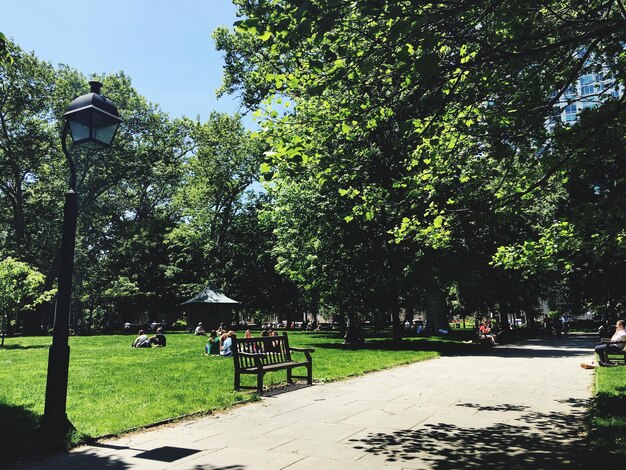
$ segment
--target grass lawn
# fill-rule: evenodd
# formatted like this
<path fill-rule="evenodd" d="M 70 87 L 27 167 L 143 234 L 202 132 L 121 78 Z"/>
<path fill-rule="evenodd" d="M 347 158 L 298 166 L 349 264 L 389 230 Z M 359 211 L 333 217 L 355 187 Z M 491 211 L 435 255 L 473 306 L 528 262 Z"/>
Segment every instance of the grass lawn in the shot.
<path fill-rule="evenodd" d="M 596 393 L 590 416 L 590 430 L 589 434 L 590 454 L 595 461 L 622 463 L 626 460 L 626 367 L 596 368 Z"/>
<path fill-rule="evenodd" d="M 69 338 L 71 347 L 67 407 L 68 417 L 78 432 L 63 443 L 69 446 L 87 438 L 110 434 L 118 434 L 130 429 L 193 413 L 207 413 L 258 398 L 253 393 L 233 391 L 233 359 L 202 356 L 206 338 L 182 333 L 169 333 L 167 348 L 133 349 L 129 347 L 135 336 L 125 335 L 97 336 L 78 336 Z M 6 338 L 5 348 L 0 351 L 0 464 L 40 450 L 44 454 L 50 445 L 33 432 L 43 412 L 47 369 L 48 348 L 52 337 Z M 409 339 L 399 348 L 383 338 L 370 339 L 363 348 L 346 350 L 337 332 L 313 333 L 289 332 L 290 346 L 315 348 L 313 373 L 315 381 L 331 381 L 438 356 L 440 351 L 463 346 L 454 343 Z M 265 375 L 265 385 L 286 382 L 286 371 Z M 254 385 L 256 376 L 243 376 L 243 384 Z"/>

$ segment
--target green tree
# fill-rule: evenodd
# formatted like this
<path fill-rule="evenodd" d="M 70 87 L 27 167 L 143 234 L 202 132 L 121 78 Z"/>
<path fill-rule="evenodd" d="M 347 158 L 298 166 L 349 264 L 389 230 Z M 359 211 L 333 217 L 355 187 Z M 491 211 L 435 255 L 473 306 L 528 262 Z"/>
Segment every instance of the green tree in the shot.
<path fill-rule="evenodd" d="M 7 253 L 22 257 L 30 253 L 29 235 L 27 231 L 28 220 L 26 207 L 30 189 L 38 184 L 38 175 L 42 169 L 53 164 L 56 135 L 51 120 L 50 97 L 54 82 L 54 72 L 51 66 L 37 59 L 33 54 L 25 53 L 11 43 L 6 45 L 15 61 L 11 64 L 0 64 L 0 197 L 3 201 L 0 216 L 6 222 L 2 248 Z"/>
<path fill-rule="evenodd" d="M 625 130 L 622 120 L 612 120 L 581 144 L 561 136 L 555 143 L 561 153 L 574 155 L 577 165 L 563 172 L 563 187 L 566 195 L 557 201 L 554 219 L 537 229 L 537 237 L 513 245 L 501 246 L 494 259 L 496 264 L 516 270 L 526 277 L 540 277 L 553 286 L 550 298 L 554 306 L 560 310 L 577 314 L 592 310 L 614 321 L 619 314 L 624 312 L 626 296 L 622 280 L 626 271 L 626 243 L 623 207 L 625 202 L 623 187 L 626 177 L 626 164 L 623 137 Z M 617 103 L 611 103 L 595 110 L 587 110 L 575 126 L 586 127 L 590 121 L 614 112 Z"/>
<path fill-rule="evenodd" d="M 13 62 L 13 58 L 9 52 L 8 41 L 4 33 L 0 32 L 0 65 L 5 64 L 9 64 Z"/>
<path fill-rule="evenodd" d="M 0 261 L 0 309 L 2 317 L 2 339 L 1 344 L 3 348 L 7 331 L 7 326 L 18 328 L 19 324 L 18 313 L 24 309 L 31 309 L 38 304 L 50 300 L 54 294 L 54 290 L 45 291 L 43 288 L 45 276 L 24 262 L 9 257 Z"/>
<path fill-rule="evenodd" d="M 625 77 L 625 57 L 620 37 L 626 24 L 619 3 L 554 1 L 507 4 L 466 1 L 421 4 L 413 2 L 277 1 L 237 1 L 243 19 L 232 33 L 224 29 L 216 31 L 217 46 L 226 53 L 224 91 L 239 93 L 247 106 L 266 108 L 264 120 L 272 147 L 265 169 L 279 187 L 284 178 L 307 182 L 309 175 L 337 184 L 342 195 L 352 201 L 352 219 L 383 221 L 390 242 L 406 246 L 406 267 L 392 272 L 392 282 L 402 283 L 398 272 L 415 274 L 413 280 L 426 295 L 433 327 L 445 323 L 443 300 L 450 286 L 474 272 L 485 271 L 498 246 L 536 234 L 524 226 L 548 227 L 553 220 L 564 173 L 578 166 L 580 156 L 554 144 L 561 134 L 578 147 L 623 113 L 624 100 L 602 93 L 598 104 L 612 108 L 607 115 L 574 128 L 558 127 L 555 134 L 548 135 L 546 123 L 561 112 L 554 106 L 581 74 L 602 72 L 606 90 L 614 90 Z M 504 306 L 507 294 L 494 292 L 504 287 L 510 293 L 526 281 L 513 275 L 481 303 Z M 454 270 L 460 265 L 465 267 L 461 276 Z M 386 263 L 393 266 L 393 249 Z M 547 196 L 537 202 L 541 189 Z"/>
<path fill-rule="evenodd" d="M 185 119 L 174 121 L 139 94 L 124 73 L 101 76 L 104 93 L 116 104 L 124 119 L 112 148 L 104 152 L 81 148 L 70 148 L 77 167 L 80 210 L 75 268 L 74 323 L 88 318 L 105 325 L 104 317 L 117 322 L 117 315 L 153 316 L 169 310 L 176 300 L 168 286 L 161 282 L 167 259 L 164 235 L 174 224 L 175 217 L 170 201 L 181 179 L 181 162 L 192 146 L 189 136 L 193 123 Z M 0 252 L 9 255 L 23 253 L 22 258 L 46 275 L 46 288 L 53 286 L 57 275 L 63 194 L 68 188 L 67 167 L 60 143 L 61 130 L 65 122 L 63 115 L 69 103 L 77 96 L 88 92 L 88 77 L 66 66 L 55 69 L 9 43 L 15 61 L 10 67 L 0 66 L 0 124 L 0 198 L 7 203 L 0 205 Z M 136 285 L 139 292 L 131 298 L 125 289 L 111 289 L 123 277 Z M 38 308 L 36 314 L 45 316 L 50 321 L 51 309 Z M 115 293 L 119 293 L 119 301 L 115 301 Z"/>
<path fill-rule="evenodd" d="M 190 296 L 209 282 L 223 289 L 227 284 L 226 274 L 234 254 L 232 247 L 236 245 L 236 221 L 249 204 L 254 204 L 255 198 L 251 185 L 258 179 L 259 163 L 262 153 L 259 142 L 243 127 L 239 117 L 213 112 L 205 124 L 196 124 L 189 137 L 194 143 L 193 153 L 182 167 L 183 179 L 176 192 L 173 202 L 178 214 L 178 223 L 166 237 L 171 260 L 166 274 L 177 286 L 180 295 Z"/>

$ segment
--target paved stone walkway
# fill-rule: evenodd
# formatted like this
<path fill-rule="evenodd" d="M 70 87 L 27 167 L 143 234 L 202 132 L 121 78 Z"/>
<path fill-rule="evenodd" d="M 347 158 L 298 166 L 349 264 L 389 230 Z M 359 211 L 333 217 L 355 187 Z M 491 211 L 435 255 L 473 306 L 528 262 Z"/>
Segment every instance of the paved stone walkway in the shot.
<path fill-rule="evenodd" d="M 263 469 L 402 469 L 529 468 L 536 469 L 577 468 L 584 435 L 583 415 L 589 403 L 593 372 L 579 368 L 580 361 L 591 360 L 592 337 L 571 337 L 560 340 L 538 340 L 496 348 L 475 356 L 447 357 L 400 367 L 341 382 L 305 387 L 266 397 L 262 401 L 219 414 L 162 427 L 77 449 L 69 454 L 56 457 L 33 468 L 54 469 L 222 469 L 226 470 Z"/>

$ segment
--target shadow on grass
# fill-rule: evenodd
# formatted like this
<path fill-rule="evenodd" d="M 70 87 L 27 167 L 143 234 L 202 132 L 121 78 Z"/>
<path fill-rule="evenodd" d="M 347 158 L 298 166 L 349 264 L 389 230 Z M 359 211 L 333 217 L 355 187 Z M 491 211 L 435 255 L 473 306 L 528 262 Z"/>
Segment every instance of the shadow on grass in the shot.
<path fill-rule="evenodd" d="M 50 348 L 50 344 L 36 345 L 32 345 L 10 344 L 6 344 L 2 347 L 0 347 L 0 350 L 4 349 L 11 350 L 17 350 L 38 349 L 46 349 Z"/>
<path fill-rule="evenodd" d="M 599 457 L 603 463 L 623 465 L 626 460 L 626 396 L 622 395 L 616 396 L 603 393 L 598 393 L 594 399 L 593 405 L 591 409 L 588 441 L 591 454 Z"/>
<path fill-rule="evenodd" d="M 492 348 L 472 342 L 438 338 L 439 337 L 409 338 L 397 343 L 390 339 L 384 340 L 366 340 L 366 344 L 358 345 L 348 345 L 337 343 L 314 344 L 316 348 L 341 350 L 406 351 L 433 351 L 438 352 L 442 355 L 485 356 L 516 358 L 553 358 L 579 356 L 584 357 L 589 356 L 593 351 L 594 340 L 587 336 L 570 336 L 562 339 L 527 339 L 521 344 L 509 344 Z"/>
<path fill-rule="evenodd" d="M 373 433 L 362 438 L 347 440 L 356 448 L 370 454 L 384 457 L 388 464 L 410 467 L 414 460 L 435 469 L 499 468 L 516 469 L 544 469 L 583 468 L 580 458 L 585 449 L 578 436 L 585 413 L 576 407 L 572 413 L 548 412 L 528 412 L 524 406 L 506 405 L 484 407 L 478 404 L 464 403 L 456 406 L 475 408 L 479 411 L 493 411 L 501 413 L 503 422 L 484 427 L 466 427 L 443 422 L 426 424 L 414 429 L 406 429 L 384 433 Z M 505 424 L 509 419 L 515 419 L 515 424 Z M 509 412 L 523 413 L 510 416 Z"/>
<path fill-rule="evenodd" d="M 315 348 L 326 349 L 344 350 L 393 351 L 434 351 L 451 355 L 471 353 L 476 353 L 481 351 L 481 346 L 476 344 L 464 343 L 448 341 L 435 341 L 420 338 L 416 339 L 405 340 L 401 342 L 396 342 L 392 340 L 366 340 L 365 344 L 359 345 L 347 345 L 340 343 L 329 343 L 315 344 Z"/>
<path fill-rule="evenodd" d="M 50 458 L 79 444 L 80 440 L 76 433 L 72 433 L 59 437 L 51 437 L 43 435 L 37 430 L 41 416 L 22 406 L 16 406 L 0 403 L 0 468 L 11 467 L 19 468 L 25 465 L 32 465 L 45 459 Z M 124 468 L 117 465 L 111 465 L 111 459 L 98 456 L 94 456 L 101 468 Z M 84 468 L 92 468 L 91 464 Z"/>

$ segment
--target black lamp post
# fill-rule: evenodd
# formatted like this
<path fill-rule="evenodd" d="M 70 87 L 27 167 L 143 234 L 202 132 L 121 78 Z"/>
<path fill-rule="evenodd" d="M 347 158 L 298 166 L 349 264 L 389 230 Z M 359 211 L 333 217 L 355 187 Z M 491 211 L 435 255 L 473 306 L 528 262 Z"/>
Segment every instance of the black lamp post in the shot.
<path fill-rule="evenodd" d="M 70 349 L 68 341 L 73 269 L 78 207 L 75 165 L 66 144 L 67 135 L 69 131 L 74 145 L 85 145 L 91 148 L 110 147 L 121 120 L 116 108 L 111 101 L 100 95 L 101 82 L 91 81 L 91 92 L 72 101 L 64 115 L 67 120 L 62 133 L 62 148 L 70 167 L 70 187 L 65 199 L 59 274 L 54 320 L 53 339 L 49 352 L 49 359 L 44 414 L 40 426 L 43 432 L 54 435 L 65 434 L 73 427 L 66 414 L 66 403 Z"/>

